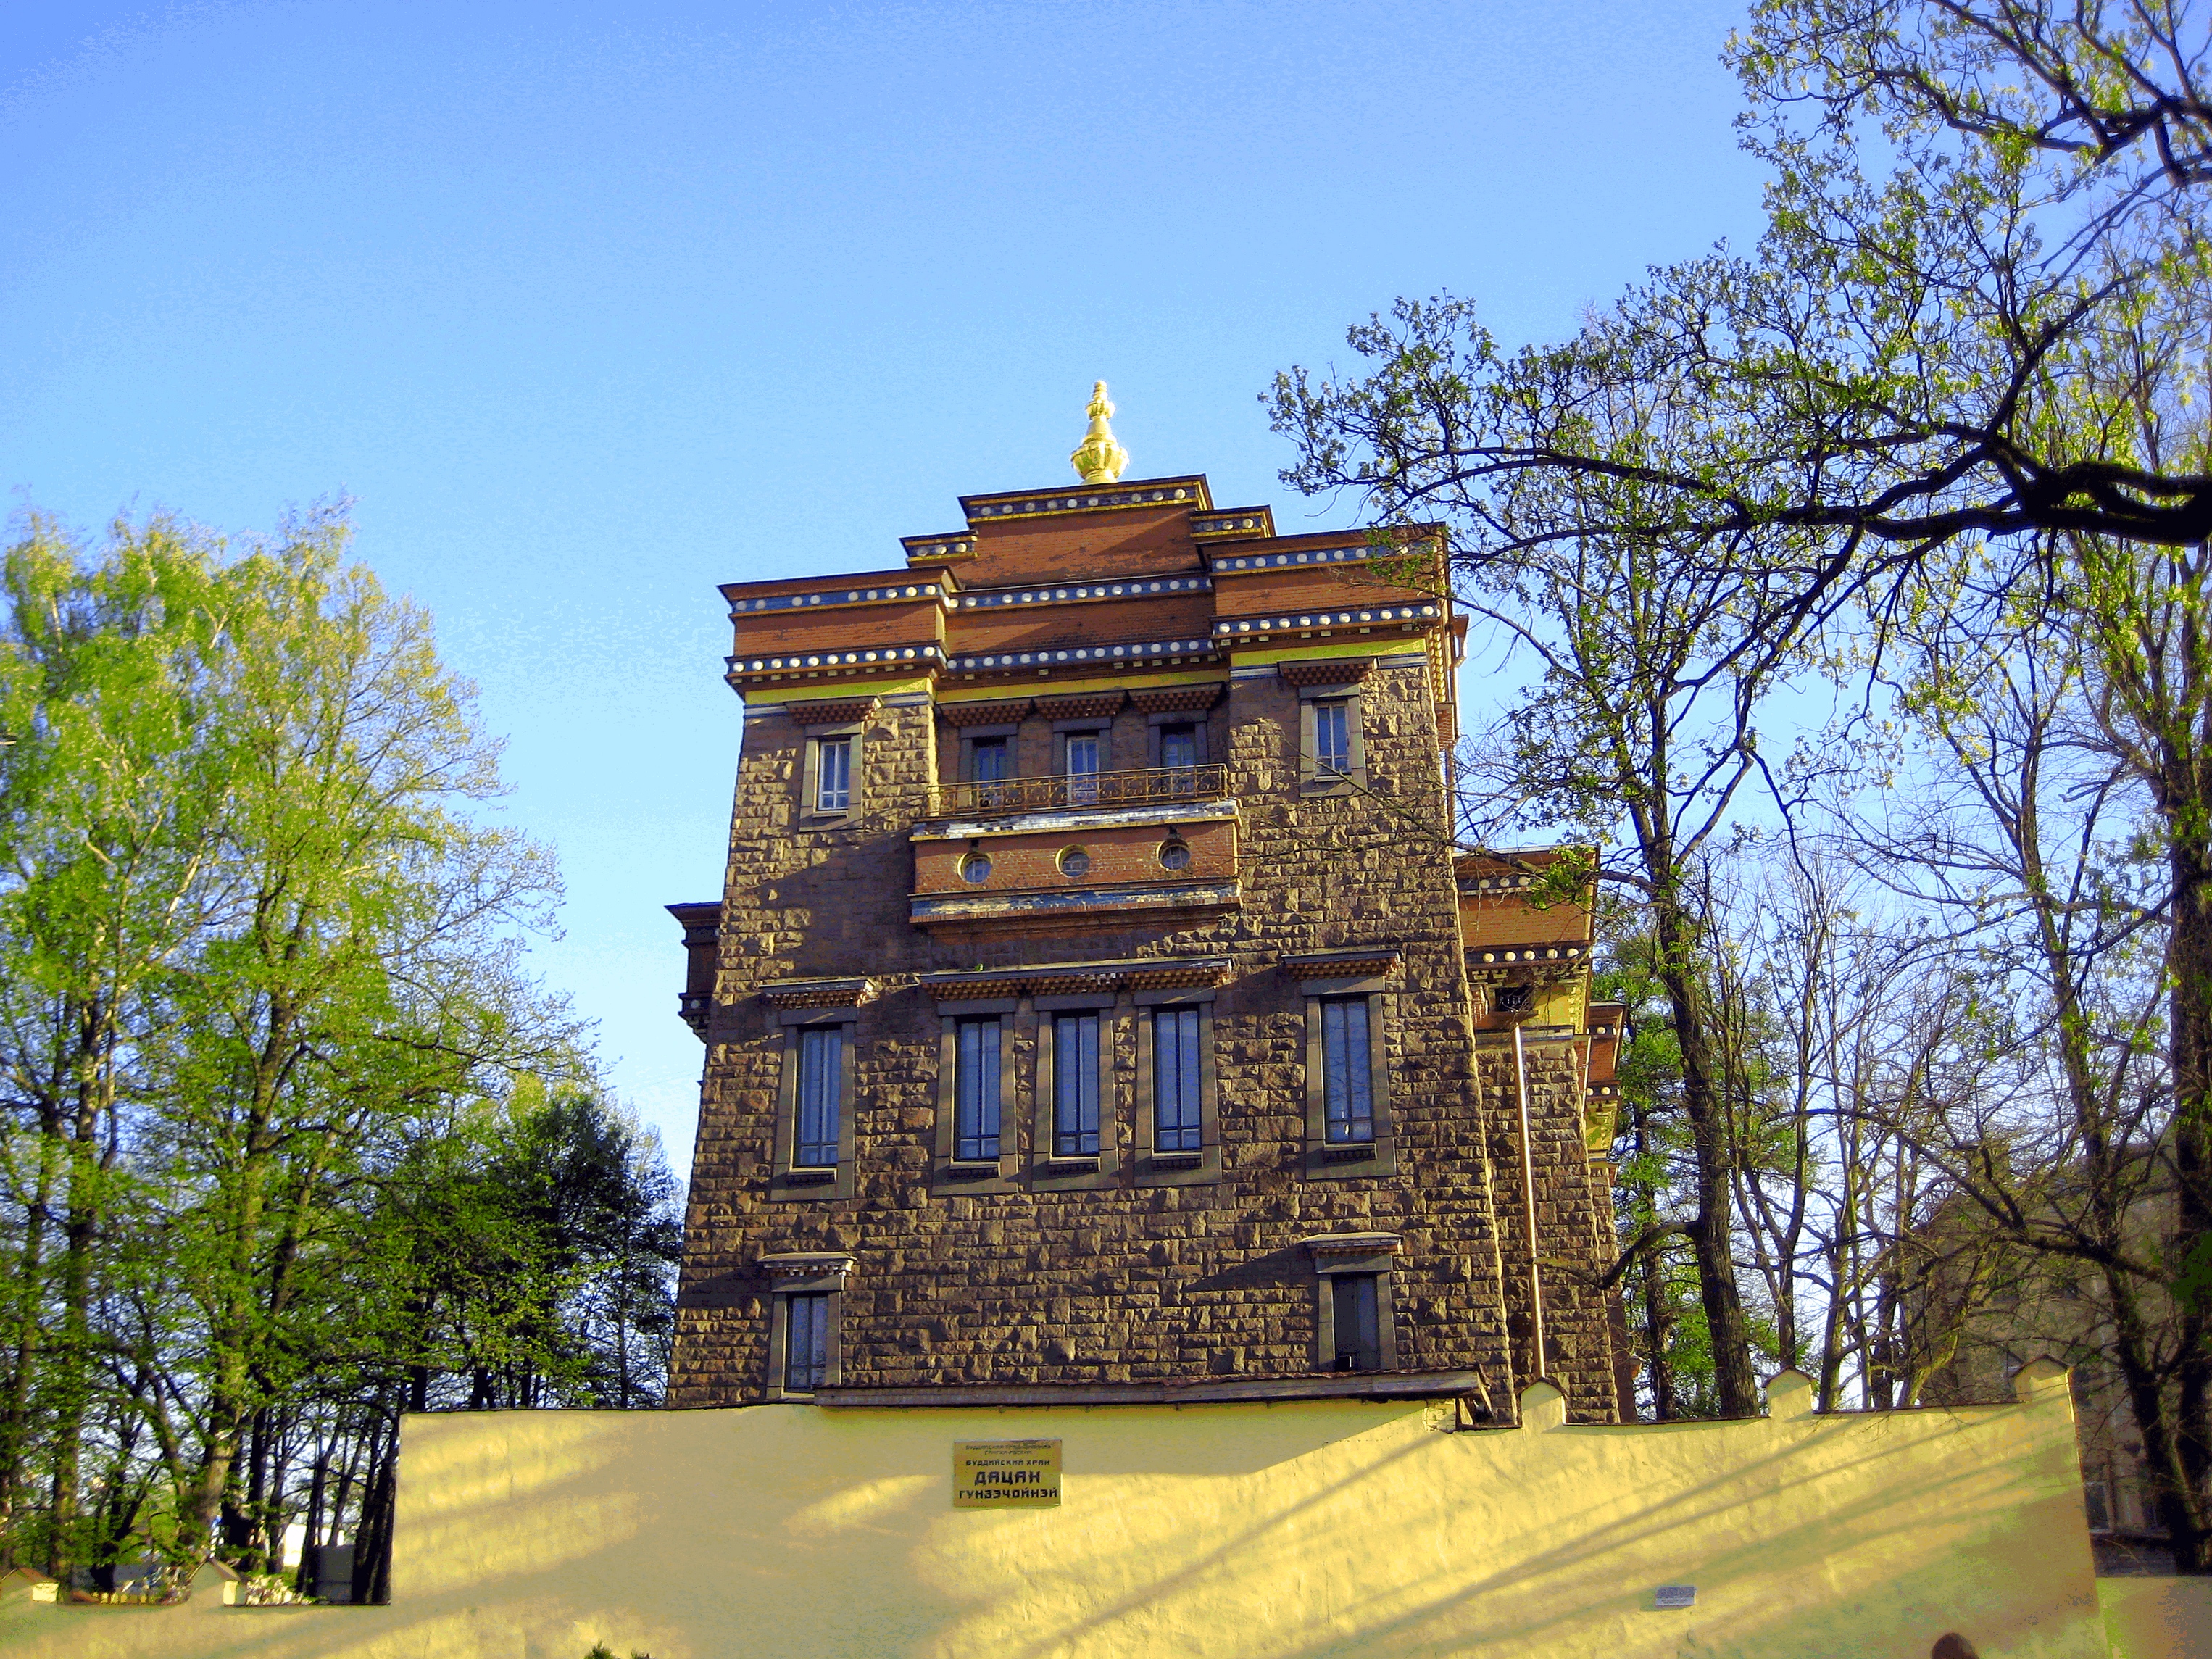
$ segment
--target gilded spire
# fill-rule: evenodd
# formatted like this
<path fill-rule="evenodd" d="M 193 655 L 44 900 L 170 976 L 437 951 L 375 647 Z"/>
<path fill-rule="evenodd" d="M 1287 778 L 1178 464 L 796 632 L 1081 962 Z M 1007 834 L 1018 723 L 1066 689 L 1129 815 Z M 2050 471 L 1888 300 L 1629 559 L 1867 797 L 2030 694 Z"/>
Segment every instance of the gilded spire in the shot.
<path fill-rule="evenodd" d="M 1097 381 L 1086 412 L 1091 418 L 1084 441 L 1070 456 L 1074 468 L 1086 483 L 1111 483 L 1118 479 L 1128 461 L 1127 453 L 1114 436 L 1107 422 L 1116 410 L 1108 397 L 1106 382 Z"/>

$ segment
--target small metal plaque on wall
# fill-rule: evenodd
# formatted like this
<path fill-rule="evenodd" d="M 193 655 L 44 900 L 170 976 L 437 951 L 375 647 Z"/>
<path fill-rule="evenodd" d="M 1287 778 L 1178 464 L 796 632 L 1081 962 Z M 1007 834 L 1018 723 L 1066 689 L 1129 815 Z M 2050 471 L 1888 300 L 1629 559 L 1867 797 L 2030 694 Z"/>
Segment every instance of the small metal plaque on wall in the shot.
<path fill-rule="evenodd" d="M 1057 1507 L 1060 1501 L 1061 1443 L 1058 1438 L 954 1443 L 952 1506 L 956 1509 L 1000 1509 Z"/>
<path fill-rule="evenodd" d="M 1660 1609 L 1677 1609 L 1694 1607 L 1696 1599 L 1696 1586 L 1690 1584 L 1666 1584 L 1656 1587 L 1656 1607 Z"/>

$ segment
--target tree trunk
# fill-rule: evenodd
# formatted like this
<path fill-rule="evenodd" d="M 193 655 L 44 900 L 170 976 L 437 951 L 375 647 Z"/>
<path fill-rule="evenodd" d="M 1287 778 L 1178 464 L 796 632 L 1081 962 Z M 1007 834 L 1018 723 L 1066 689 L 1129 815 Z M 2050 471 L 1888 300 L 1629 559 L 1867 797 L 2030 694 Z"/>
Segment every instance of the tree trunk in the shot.
<path fill-rule="evenodd" d="M 1711 1338 L 1720 1414 L 1729 1418 L 1750 1418 L 1763 1413 L 1750 1358 L 1748 1328 L 1736 1283 L 1730 1233 L 1734 1150 L 1725 1105 L 1717 1085 L 1711 1044 L 1693 966 L 1694 945 L 1691 926 L 1666 872 L 1658 871 L 1662 884 L 1655 897 L 1654 917 L 1660 976 L 1669 998 L 1680 1057 L 1684 1109 L 1692 1139 L 1696 1212 L 1689 1231 Z"/>

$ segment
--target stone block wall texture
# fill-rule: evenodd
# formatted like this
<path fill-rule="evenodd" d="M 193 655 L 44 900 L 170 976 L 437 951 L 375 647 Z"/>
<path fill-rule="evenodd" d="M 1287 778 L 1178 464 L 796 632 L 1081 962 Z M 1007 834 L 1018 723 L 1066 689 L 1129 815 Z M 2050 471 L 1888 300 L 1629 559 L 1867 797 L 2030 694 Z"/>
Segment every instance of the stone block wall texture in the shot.
<path fill-rule="evenodd" d="M 1158 1407 L 863 1410 L 781 1405 L 714 1412 L 512 1412 L 410 1417 L 402 1429 L 392 1603 L 384 1607 L 102 1609 L 0 1604 L 0 1646 L 14 1659 L 574 1659 L 596 1644 L 660 1659 L 1053 1655 L 1058 1659 L 1285 1659 L 1285 1656 L 1487 1659 L 1918 1659 L 1953 1632 L 1987 1659 L 2106 1659 L 2107 1650 L 2074 1462 L 2063 1375 L 2011 1406 L 1698 1424 L 1437 1431 L 1419 1405 L 1340 1401 Z M 1057 1438 L 1064 1468 L 1060 1505 L 1020 1514 L 951 1510 L 954 1441 Z M 2132 1580 L 2114 1611 L 2126 1659 L 2181 1659 L 2210 1610 L 2202 1582 Z M 1655 1605 L 1660 1584 L 1694 1585 L 1695 1606 L 1675 1611 Z"/>
<path fill-rule="evenodd" d="M 1242 902 L 1224 913 L 1121 913 L 919 929 L 907 920 L 911 894 L 941 890 L 965 843 L 908 843 L 931 784 L 957 777 L 962 728 L 941 718 L 927 688 L 888 695 L 865 725 L 854 816 L 817 827 L 799 812 L 805 731 L 773 704 L 750 710 L 737 787 L 687 1235 L 671 1398 L 688 1407 L 742 1403 L 767 1396 L 771 1286 L 760 1258 L 799 1250 L 852 1253 L 839 1318 L 843 1386 L 1086 1384 L 1297 1376 L 1317 1368 L 1318 1285 L 1305 1237 L 1366 1231 L 1403 1236 L 1391 1285 L 1399 1370 L 1473 1370 L 1501 1413 L 1534 1367 L 1513 1077 L 1477 1054 L 1428 647 L 1410 639 L 1358 683 L 1366 775 L 1362 790 L 1317 794 L 1301 786 L 1299 693 L 1272 666 L 1239 668 L 1204 714 L 1206 761 L 1225 765 L 1236 828 L 1194 829 L 1194 877 L 1237 878 Z M 1227 957 L 1212 1011 L 1221 1150 L 1218 1182 L 1150 1184 L 1137 1152 L 1139 1009 L 1125 992 L 1103 1032 L 1111 1056 L 1103 1149 L 1119 1152 L 1109 1176 L 1080 1189 L 1052 1189 L 1017 1176 L 1009 1189 L 961 1194 L 933 1184 L 940 1019 L 922 975 L 1069 961 Z M 1610 1195 L 1583 1156 L 1575 1052 L 1556 1041 L 1531 1048 L 1531 1090 L 1548 1364 L 1579 1419 L 1610 1420 L 1617 1406 L 1610 1332 L 1587 1278 L 1610 1259 Z M 1366 947 L 1397 950 L 1382 1024 L 1396 1155 L 1392 1172 L 1316 1177 L 1306 1171 L 1306 994 L 1283 957 Z M 769 1195 L 784 1039 L 759 988 L 770 980 L 861 975 L 878 991 L 857 1013 L 852 1196 L 792 1201 Z M 1049 1018 L 1024 999 L 1014 1012 L 1006 1149 L 1028 1167 L 1040 1034 Z M 1095 854 L 1091 882 L 1136 880 L 1163 830 L 1068 832 Z M 1052 703 L 1023 717 L 1015 738 L 1024 777 L 1054 770 Z M 1115 715 L 1106 750 L 1118 768 L 1147 764 L 1146 718 L 1133 702 Z M 1054 837 L 1007 839 L 994 856 L 1025 884 L 1051 878 Z M 1091 686 L 1042 680 L 1008 690 L 1042 699 Z"/>
<path fill-rule="evenodd" d="M 1297 693 L 1270 670 L 1236 678 L 1212 717 L 1213 744 L 1240 808 L 1241 908 L 1192 923 L 1114 919 L 1047 938 L 985 929 L 931 937 L 906 923 L 914 866 L 907 839 L 936 763 L 958 739 L 921 700 L 880 708 L 863 736 L 861 811 L 851 823 L 808 830 L 796 814 L 804 734 L 779 713 L 749 720 L 738 785 L 688 1236 L 673 1397 L 692 1406 L 761 1399 L 768 1380 L 768 1284 L 755 1266 L 763 1255 L 816 1249 L 854 1252 L 841 1322 L 845 1384 L 1137 1382 L 1197 1376 L 1294 1375 L 1314 1370 L 1317 1320 L 1314 1266 L 1297 1241 L 1314 1233 L 1381 1230 L 1405 1235 L 1394 1288 L 1401 1369 L 1477 1368 L 1501 1401 L 1515 1388 L 1488 1162 L 1502 1133 L 1477 1089 L 1448 847 L 1395 831 L 1369 798 L 1300 793 Z M 1146 1187 L 1135 1159 L 1135 1012 L 1125 999 L 1114 1023 L 1113 1115 L 1120 1171 L 1108 1189 L 947 1195 L 930 1188 L 939 1020 L 920 974 L 1043 962 L 1215 955 L 1232 959 L 1212 1016 L 1224 1160 L 1218 1183 Z M 1400 950 L 1385 1030 L 1399 1157 L 1394 1176 L 1318 1179 L 1305 1176 L 1304 992 L 1277 963 L 1285 955 L 1368 946 Z M 858 1015 L 854 1194 L 849 1200 L 792 1203 L 768 1198 L 782 1038 L 757 988 L 767 980 L 866 973 L 881 988 Z M 1444 821 L 1428 672 L 1415 665 L 1376 669 L 1361 687 L 1370 789 L 1413 823 Z M 1026 1004 L 1014 1015 L 1016 1085 L 1009 1120 L 1026 1155 L 1039 1017 Z M 1143 741 L 1143 718 L 1124 711 L 1115 739 L 1133 758 Z M 1589 1390 L 1576 1390 L 1578 1413 L 1608 1414 Z M 1049 727 L 1032 714 L 1024 743 Z"/>

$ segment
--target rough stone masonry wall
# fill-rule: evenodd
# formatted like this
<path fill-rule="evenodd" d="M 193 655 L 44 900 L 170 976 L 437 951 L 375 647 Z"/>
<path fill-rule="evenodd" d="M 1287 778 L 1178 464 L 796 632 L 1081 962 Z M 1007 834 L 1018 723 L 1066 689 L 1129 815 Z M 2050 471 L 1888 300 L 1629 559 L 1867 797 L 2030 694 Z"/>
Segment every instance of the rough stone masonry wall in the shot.
<path fill-rule="evenodd" d="M 1618 1397 L 1612 1355 L 1608 1301 L 1595 1282 L 1613 1257 L 1612 1238 L 1593 1224 L 1593 1217 L 1609 1213 L 1609 1198 L 1593 1175 L 1581 1111 L 1580 1062 L 1574 1044 L 1554 1038 L 1525 1042 L 1538 1257 L 1541 1280 L 1547 1374 L 1566 1394 L 1571 1414 L 1580 1421 L 1615 1421 Z M 1510 1309 L 1516 1373 L 1525 1380 L 1535 1372 L 1520 1152 L 1516 1071 L 1510 1034 L 1486 1034 L 1478 1052 L 1480 1086 L 1490 1109 L 1504 1280 Z"/>
<path fill-rule="evenodd" d="M 1406 1235 L 1406 1256 L 1395 1282 L 1401 1367 L 1477 1367 L 1502 1408 L 1514 1390 L 1487 1157 L 1500 1139 L 1477 1094 L 1449 848 L 1413 835 L 1360 796 L 1300 797 L 1297 694 L 1269 673 L 1237 678 L 1215 718 L 1243 819 L 1242 909 L 1199 922 L 933 940 L 906 924 L 909 829 L 936 739 L 927 708 L 885 708 L 871 724 L 863 753 L 864 818 L 845 830 L 791 833 L 800 735 L 779 717 L 750 721 L 739 778 L 721 943 L 720 1003 L 710 1036 L 672 1384 L 676 1404 L 731 1403 L 761 1397 L 766 1370 L 768 1288 L 752 1266 L 763 1253 L 848 1249 L 858 1257 L 842 1301 L 843 1381 L 849 1385 L 1120 1381 L 1304 1373 L 1314 1364 L 1316 1279 L 1298 1239 L 1318 1231 L 1391 1231 Z M 1224 1176 L 1217 1185 L 1158 1188 L 1135 1184 L 1133 1015 L 1120 1011 L 1115 1079 L 1120 1182 L 1105 1190 L 943 1196 L 930 1190 L 938 1019 L 919 972 L 1064 960 L 1213 954 L 1233 958 L 1214 1008 Z M 1302 988 L 1276 965 L 1280 955 L 1382 945 L 1401 950 L 1387 1036 L 1400 1158 L 1395 1176 L 1313 1180 L 1303 1173 L 1304 1027 Z M 769 978 L 872 974 L 882 993 L 860 1012 L 855 1194 L 849 1200 L 767 1202 L 781 1037 L 754 988 Z M 1446 823 L 1426 672 L 1380 668 L 1362 688 L 1370 787 L 1416 823 Z M 1016 1017 L 1016 1143 L 1026 1155 L 1037 1021 L 1025 1003 Z"/>

